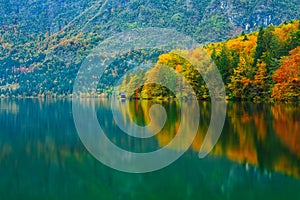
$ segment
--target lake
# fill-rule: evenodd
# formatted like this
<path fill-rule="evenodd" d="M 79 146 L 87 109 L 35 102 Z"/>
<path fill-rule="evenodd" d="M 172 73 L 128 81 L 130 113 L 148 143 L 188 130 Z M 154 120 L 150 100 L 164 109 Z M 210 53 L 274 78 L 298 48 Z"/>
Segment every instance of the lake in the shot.
<path fill-rule="evenodd" d="M 0 99 L 0 199 L 146 199 L 178 199 L 182 200 L 197 199 L 300 199 L 300 106 L 289 104 L 274 104 L 228 103 L 225 123 L 221 137 L 216 145 L 207 157 L 200 159 L 198 154 L 210 122 L 211 105 L 208 101 L 199 103 L 200 113 L 199 129 L 195 138 L 189 149 L 177 160 L 172 164 L 160 170 L 148 173 L 136 174 L 125 173 L 110 168 L 95 159 L 86 149 L 79 137 L 74 123 L 72 111 L 72 101 L 65 99 L 60 100 L 48 99 Z M 111 102 L 105 98 L 96 100 L 82 99 L 83 109 L 92 102 L 96 111 L 99 123 L 110 140 L 116 145 L 128 151 L 137 152 L 150 152 L 166 146 L 174 138 L 181 122 L 182 118 L 178 117 L 180 112 L 180 105 L 175 101 L 166 102 L 140 101 L 116 101 L 112 103 L 113 109 L 121 114 L 125 123 L 133 119 L 138 125 L 143 126 L 149 124 L 149 109 L 155 102 L 165 107 L 167 116 L 166 123 L 160 132 L 154 136 L 146 139 L 132 137 L 122 132 L 115 122 L 110 109 Z M 173 150 L 180 150 L 181 146 L 179 143 Z M 88 118 L 85 123 L 90 123 Z"/>

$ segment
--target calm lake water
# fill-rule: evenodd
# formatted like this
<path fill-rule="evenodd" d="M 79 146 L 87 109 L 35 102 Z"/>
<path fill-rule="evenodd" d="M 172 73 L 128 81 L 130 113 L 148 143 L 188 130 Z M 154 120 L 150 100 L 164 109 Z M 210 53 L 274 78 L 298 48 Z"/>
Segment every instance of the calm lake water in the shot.
<path fill-rule="evenodd" d="M 171 165 L 159 171 L 143 174 L 128 174 L 111 169 L 97 161 L 85 148 L 80 140 L 75 127 L 72 114 L 72 103 L 68 100 L 46 100 L 32 99 L 10 100 L 1 99 L 0 107 L 0 199 L 121 199 L 211 199 L 300 199 L 300 106 L 292 105 L 278 105 L 235 103 L 229 103 L 225 125 L 220 139 L 209 156 L 203 159 L 199 159 L 198 152 L 208 128 L 210 117 L 210 102 L 200 103 L 200 124 L 198 133 L 190 149 L 178 160 Z M 164 127 L 156 136 L 146 139 L 137 139 L 124 134 L 118 127 L 113 119 L 109 100 L 96 100 L 95 105 L 98 115 L 98 120 L 110 140 L 122 148 L 135 152 L 146 152 L 153 151 L 162 147 L 169 143 L 175 135 L 180 123 L 180 106 L 175 102 L 160 102 L 166 109 L 168 118 Z M 138 125 L 146 125 L 149 121 L 149 107 L 154 103 L 150 101 L 128 101 L 124 102 L 116 101 L 113 107 L 119 111 L 127 122 L 131 117 Z"/>

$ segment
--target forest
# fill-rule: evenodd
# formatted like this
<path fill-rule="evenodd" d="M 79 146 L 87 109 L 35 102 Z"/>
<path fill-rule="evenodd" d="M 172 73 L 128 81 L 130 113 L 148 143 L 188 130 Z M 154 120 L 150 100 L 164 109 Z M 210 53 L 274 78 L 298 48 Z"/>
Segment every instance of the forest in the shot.
<path fill-rule="evenodd" d="M 248 34 L 242 32 L 240 36 L 223 42 L 212 43 L 204 47 L 207 52 L 208 52 L 222 76 L 226 89 L 227 99 L 238 101 L 268 102 L 281 101 L 300 101 L 300 25 L 299 21 L 293 21 L 279 26 L 270 26 L 266 28 L 261 27 L 259 31 Z M 209 99 L 209 94 L 205 83 L 192 65 L 185 60 L 175 51 L 166 54 L 160 55 L 158 60 L 154 67 L 146 71 L 141 71 L 133 75 L 127 75 L 130 77 L 125 77 L 121 86 L 121 91 L 132 91 L 133 86 L 137 80 L 143 77 L 146 83 L 150 80 L 158 81 L 157 78 L 163 77 L 165 83 L 175 81 L 171 73 L 161 68 L 161 64 L 168 66 L 185 77 L 193 88 L 196 94 L 199 99 Z M 140 98 L 167 97 L 174 95 L 171 91 L 166 88 L 159 85 L 148 84 L 136 90 Z M 158 71 L 165 75 L 157 77 Z M 190 54 L 197 54 L 198 48 Z M 188 97 L 190 94 L 183 94 L 182 97 Z"/>

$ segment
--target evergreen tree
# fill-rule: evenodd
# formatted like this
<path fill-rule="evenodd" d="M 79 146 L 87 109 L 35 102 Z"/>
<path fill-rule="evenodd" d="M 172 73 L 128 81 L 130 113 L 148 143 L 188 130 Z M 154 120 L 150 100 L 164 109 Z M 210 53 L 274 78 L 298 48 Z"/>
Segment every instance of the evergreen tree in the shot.
<path fill-rule="evenodd" d="M 228 78 L 230 74 L 229 73 L 229 69 L 230 61 L 227 54 L 228 50 L 227 50 L 225 45 L 223 45 L 222 49 L 219 56 L 218 55 L 215 62 L 218 68 L 219 72 L 220 72 L 224 82 L 228 82 Z"/>
<path fill-rule="evenodd" d="M 254 61 L 253 65 L 256 66 L 258 61 L 258 59 L 260 59 L 264 51 L 265 51 L 263 43 L 264 43 L 264 31 L 263 27 L 260 27 L 257 39 L 257 44 L 254 57 Z"/>
<path fill-rule="evenodd" d="M 247 36 L 244 31 L 242 31 L 241 36 L 243 36 L 243 41 L 245 41 L 249 40 Z"/>

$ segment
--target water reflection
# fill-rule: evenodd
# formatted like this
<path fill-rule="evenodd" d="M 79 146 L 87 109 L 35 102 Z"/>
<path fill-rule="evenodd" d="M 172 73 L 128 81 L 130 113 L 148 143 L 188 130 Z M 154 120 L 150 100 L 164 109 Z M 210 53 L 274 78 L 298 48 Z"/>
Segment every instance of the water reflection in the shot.
<path fill-rule="evenodd" d="M 299 136 L 300 132 L 296 130 L 299 125 L 299 120 L 297 120 L 297 115 L 299 119 L 299 106 L 275 105 L 270 106 L 268 105 L 234 104 L 229 104 L 228 115 L 228 122 L 224 129 L 222 137 L 216 149 L 221 148 L 220 154 L 225 156 L 230 159 L 242 163 L 248 163 L 258 167 L 263 170 L 274 171 L 293 176 L 299 179 L 299 171 L 300 161 L 296 151 L 292 151 L 290 147 L 295 143 L 299 142 L 296 137 L 292 139 L 285 145 L 282 144 L 282 133 L 278 132 L 274 124 L 278 124 L 273 111 L 278 109 L 285 110 L 289 109 L 294 118 L 292 118 L 287 114 L 280 117 L 287 119 L 282 124 L 290 134 Z"/>
<path fill-rule="evenodd" d="M 239 163 L 259 167 L 262 171 L 277 172 L 292 176 L 296 178 L 300 178 L 300 117 L 300 106 L 279 104 L 273 105 L 261 105 L 242 103 L 230 103 L 228 106 L 228 112 L 226 121 L 221 138 L 211 153 L 211 155 L 226 158 Z M 175 102 L 170 103 L 164 103 L 168 114 L 168 120 L 165 126 L 156 137 L 159 146 L 162 147 L 166 145 L 173 139 L 177 132 L 181 120 L 177 117 L 180 110 L 179 105 Z M 200 103 L 201 116 L 199 129 L 196 138 L 191 146 L 194 151 L 198 152 L 202 144 L 209 125 L 211 105 L 207 102 Z M 137 123 L 141 122 L 145 123 L 149 122 L 149 108 L 154 102 L 141 101 L 135 108 L 135 110 L 130 112 L 132 117 Z M 127 108 L 131 110 L 136 102 L 129 102 L 128 105 L 124 105 L 123 109 Z M 180 149 L 180 143 L 177 148 Z"/>
<path fill-rule="evenodd" d="M 258 105 L 242 103 L 229 103 L 225 126 L 220 139 L 208 158 L 202 160 L 198 159 L 197 155 L 206 133 L 210 118 L 210 103 L 206 102 L 200 103 L 200 124 L 197 135 L 189 151 L 178 161 L 168 168 L 151 174 L 133 175 L 120 173 L 106 167 L 94 159 L 85 149 L 77 135 L 72 117 L 71 102 L 67 100 L 51 100 L 24 99 L 20 100 L 0 100 L 0 199 L 28 198 L 33 199 L 45 198 L 50 199 L 72 198 L 76 199 L 102 197 L 106 199 L 135 198 L 151 199 L 158 196 L 157 191 L 164 191 L 159 198 L 164 199 L 208 199 L 239 199 L 247 195 L 255 193 L 262 199 L 267 198 L 279 199 L 290 195 L 290 197 L 300 197 L 299 189 L 300 168 L 300 107 L 296 105 Z M 175 136 L 180 124 L 180 108 L 177 102 L 127 101 L 116 106 L 126 123 L 132 119 L 140 126 L 150 124 L 149 107 L 155 103 L 159 103 L 166 108 L 167 117 L 166 124 L 160 132 L 151 138 L 143 139 L 134 138 L 122 133 L 114 121 L 110 109 L 110 102 L 103 99 L 94 101 L 99 122 L 104 129 L 111 141 L 125 149 L 137 152 L 143 152 L 154 151 L 169 143 Z M 181 149 L 180 143 L 175 148 Z M 90 100 L 84 99 L 83 103 Z"/>

